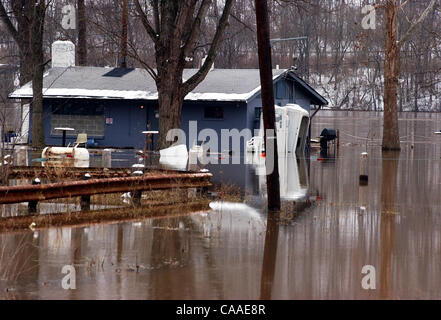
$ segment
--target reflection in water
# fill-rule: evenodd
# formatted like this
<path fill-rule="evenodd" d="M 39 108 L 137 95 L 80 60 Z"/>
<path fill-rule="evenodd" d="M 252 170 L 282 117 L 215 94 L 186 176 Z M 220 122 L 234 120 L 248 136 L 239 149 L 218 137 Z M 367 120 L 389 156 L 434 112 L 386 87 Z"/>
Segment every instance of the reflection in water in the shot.
<path fill-rule="evenodd" d="M 396 208 L 395 197 L 397 185 L 397 178 L 399 158 L 399 153 L 395 152 L 383 152 L 382 157 L 382 178 L 381 201 L 381 239 L 381 259 L 380 282 L 380 298 L 385 299 L 390 298 L 392 282 L 392 256 L 394 247 L 395 229 L 395 220 Z"/>
<path fill-rule="evenodd" d="M 382 182 L 381 195 L 382 213 L 383 215 L 392 214 L 396 214 L 395 197 L 397 185 L 397 179 L 399 156 L 400 154 L 396 152 L 382 152 Z"/>
<path fill-rule="evenodd" d="M 267 221 L 267 225 L 265 239 L 263 259 L 261 282 L 261 289 L 260 300 L 270 300 L 272 297 L 272 292 L 274 281 L 276 265 L 277 257 L 277 248 L 279 232 L 279 220 L 278 213 L 269 213 Z"/>
<path fill-rule="evenodd" d="M 295 155 L 288 155 L 284 157 L 279 157 L 280 194 L 281 200 L 289 201 L 303 199 L 307 196 L 308 190 L 308 179 L 307 166 L 305 158 L 301 158 L 297 159 Z M 254 162 L 255 173 L 259 175 L 260 192 L 265 194 L 266 190 L 265 161 Z"/>

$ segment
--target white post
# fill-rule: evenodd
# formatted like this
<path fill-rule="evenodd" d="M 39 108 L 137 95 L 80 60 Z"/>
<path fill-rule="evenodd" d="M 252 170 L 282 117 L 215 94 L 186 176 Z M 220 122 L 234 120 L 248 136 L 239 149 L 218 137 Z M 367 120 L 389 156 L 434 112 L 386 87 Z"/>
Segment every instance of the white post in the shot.
<path fill-rule="evenodd" d="M 367 185 L 368 183 L 368 154 L 367 152 L 363 152 L 361 155 L 360 160 L 360 174 L 359 179 L 360 185 Z"/>

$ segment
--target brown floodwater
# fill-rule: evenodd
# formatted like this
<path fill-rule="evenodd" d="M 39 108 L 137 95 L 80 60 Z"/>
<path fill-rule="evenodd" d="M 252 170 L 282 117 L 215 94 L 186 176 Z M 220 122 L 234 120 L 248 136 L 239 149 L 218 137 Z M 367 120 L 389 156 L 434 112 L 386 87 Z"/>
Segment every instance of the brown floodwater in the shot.
<path fill-rule="evenodd" d="M 313 136 L 318 136 L 323 128 L 340 129 L 340 149 L 335 153 L 330 149 L 327 159 L 313 151 L 310 159 L 285 159 L 281 171 L 282 198 L 291 205 L 282 220 L 269 219 L 264 209 L 263 178 L 255 175 L 258 169 L 249 165 L 219 168 L 215 178 L 238 184 L 247 194 L 245 203 L 212 202 L 211 211 L 178 217 L 117 224 L 106 224 L 75 228 L 57 228 L 25 232 L 0 234 L 0 298 L 5 299 L 384 299 L 441 299 L 441 136 L 433 134 L 441 128 L 441 114 L 400 114 L 400 132 L 403 148 L 400 153 L 381 153 L 381 114 L 362 112 L 339 112 L 321 111 L 313 120 Z M 74 265 L 76 272 L 76 290 L 62 289 L 64 265 Z M 369 152 L 367 173 L 370 181 L 367 186 L 359 186 L 360 153 Z M 366 290 L 362 288 L 363 266 L 375 267 L 370 283 L 375 289 Z"/>

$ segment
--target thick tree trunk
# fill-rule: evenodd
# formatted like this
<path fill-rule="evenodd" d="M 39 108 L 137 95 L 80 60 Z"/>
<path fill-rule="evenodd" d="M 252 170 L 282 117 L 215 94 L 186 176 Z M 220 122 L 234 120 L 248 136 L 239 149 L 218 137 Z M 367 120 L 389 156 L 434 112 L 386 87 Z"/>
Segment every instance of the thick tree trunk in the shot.
<path fill-rule="evenodd" d="M 86 17 L 85 0 L 78 0 L 77 3 L 78 17 L 77 22 L 78 20 L 78 50 L 77 48 L 78 64 L 81 66 L 87 66 L 87 36 Z"/>
<path fill-rule="evenodd" d="M 19 35 L 20 42 L 19 47 L 20 59 L 19 74 L 20 72 L 19 78 L 20 86 L 23 86 L 32 80 L 33 70 L 33 63 L 31 45 L 31 27 L 27 20 L 25 15 L 20 15 L 18 19 L 17 28 Z M 20 132 L 22 132 L 22 129 L 26 115 L 23 115 L 24 106 L 30 103 L 32 101 L 29 99 L 21 99 L 20 118 Z M 28 131 L 24 134 L 28 137 Z M 25 8 L 28 9 L 28 3 Z M 32 8 L 31 13 L 32 15 Z"/>
<path fill-rule="evenodd" d="M 19 49 L 20 59 L 20 77 L 19 75 L 20 87 L 32 80 L 32 67 L 33 63 L 32 58 L 31 40 L 32 36 L 32 23 L 33 19 L 34 7 L 31 1 L 11 0 L 10 3 L 12 9 L 13 15 L 17 22 L 15 27 L 4 6 L 0 3 L 3 15 L 0 18 L 7 27 L 9 24 L 9 32 L 17 44 Z"/>
<path fill-rule="evenodd" d="M 38 5 L 36 3 L 34 10 L 34 18 L 32 26 L 32 32 L 33 72 L 33 87 L 32 116 L 32 147 L 37 148 L 43 148 L 45 145 L 45 141 L 43 119 L 43 82 L 44 64 L 43 41 L 43 37 L 45 14 L 45 1 L 41 1 Z"/>
<path fill-rule="evenodd" d="M 159 116 L 159 133 L 157 150 L 159 150 L 170 147 L 175 141 L 167 141 L 167 135 L 170 130 L 177 129 L 181 129 L 181 111 L 184 98 L 179 89 L 173 84 L 171 78 L 170 81 L 162 81 L 158 88 Z"/>
<path fill-rule="evenodd" d="M 400 150 L 400 145 L 398 123 L 398 105 L 397 101 L 398 91 L 399 63 L 399 53 L 400 49 L 398 41 L 398 22 L 397 18 L 398 12 L 398 3 L 394 0 L 388 0 L 386 6 L 386 44 L 384 82 L 384 104 L 383 141 L 382 146 L 383 150 Z"/>

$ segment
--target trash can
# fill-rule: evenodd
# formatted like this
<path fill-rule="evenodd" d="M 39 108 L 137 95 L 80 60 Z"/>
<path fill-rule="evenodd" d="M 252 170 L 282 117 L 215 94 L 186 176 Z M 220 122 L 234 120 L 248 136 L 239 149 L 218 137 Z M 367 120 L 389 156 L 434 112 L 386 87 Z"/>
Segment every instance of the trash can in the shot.
<path fill-rule="evenodd" d="M 328 142 L 331 141 L 335 140 L 337 138 L 337 134 L 335 129 L 324 128 L 320 136 L 320 145 L 321 149 L 327 149 L 328 147 Z"/>

